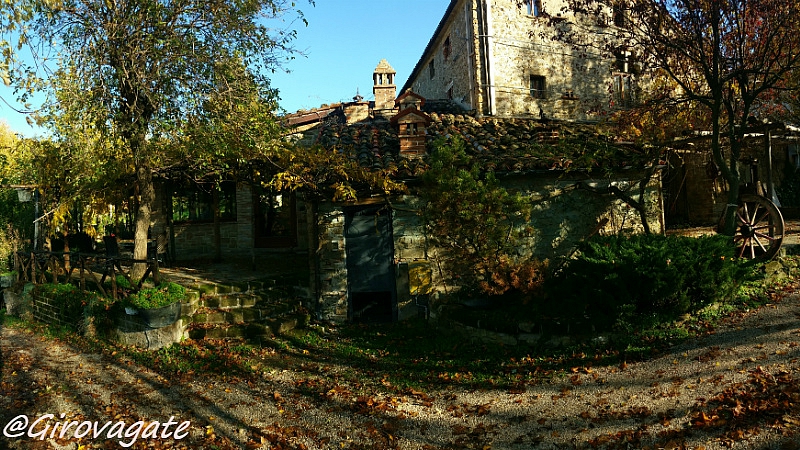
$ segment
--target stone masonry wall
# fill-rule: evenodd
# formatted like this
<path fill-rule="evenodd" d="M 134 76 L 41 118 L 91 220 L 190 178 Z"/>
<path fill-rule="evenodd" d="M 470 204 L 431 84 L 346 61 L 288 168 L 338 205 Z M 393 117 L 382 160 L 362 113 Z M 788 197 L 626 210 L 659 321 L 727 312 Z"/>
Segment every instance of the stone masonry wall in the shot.
<path fill-rule="evenodd" d="M 668 188 L 667 211 L 673 222 L 679 223 L 684 221 L 696 225 L 716 225 L 719 220 L 728 201 L 728 185 L 720 173 L 715 178 L 712 162 L 713 157 L 710 148 L 700 146 L 692 150 L 675 150 L 670 157 L 671 172 L 666 175 L 670 181 Z M 750 142 L 742 151 L 742 160 L 755 159 L 758 163 L 758 175 L 763 186 L 766 186 L 768 166 L 763 142 L 759 139 Z M 776 188 L 780 186 L 787 166 L 793 164 L 789 159 L 786 144 L 774 144 L 772 151 L 772 167 L 773 177 Z"/>
<path fill-rule="evenodd" d="M 175 255 L 177 260 L 182 260 L 213 257 L 214 251 L 214 228 L 213 223 L 204 222 L 202 223 L 183 223 L 174 225 L 174 235 Z M 240 253 L 238 247 L 240 239 L 238 222 L 223 222 L 220 226 L 222 252 L 223 256 L 229 256 Z M 248 249 L 246 254 L 250 254 Z"/>
<path fill-rule="evenodd" d="M 38 321 L 53 325 L 69 327 L 74 329 L 79 324 L 83 322 L 82 310 L 78 313 L 70 314 L 64 302 L 56 301 L 45 295 L 39 294 L 30 294 L 31 301 L 30 308 L 33 317 Z"/>
<path fill-rule="evenodd" d="M 638 233 L 643 231 L 639 213 L 619 199 L 607 193 L 609 182 L 625 191 L 635 181 L 638 174 L 632 173 L 628 177 L 610 182 L 606 180 L 595 180 L 578 175 L 568 178 L 553 176 L 531 178 L 523 176 L 504 178 L 503 183 L 509 187 L 529 194 L 534 205 L 533 216 L 530 223 L 527 243 L 519 248 L 517 257 L 557 260 L 569 257 L 579 241 L 595 234 Z M 347 320 L 347 272 L 343 231 L 344 217 L 341 207 L 331 204 L 320 205 L 318 218 L 319 246 L 317 251 L 321 284 L 318 312 L 321 318 L 336 321 Z M 437 292 L 449 289 L 442 283 L 441 256 L 438 249 L 430 248 L 422 226 L 420 210 L 423 206 L 419 197 L 409 195 L 392 199 L 394 250 L 398 274 L 398 300 L 402 318 L 404 309 L 414 309 L 411 299 L 399 287 L 404 282 L 400 269 L 405 264 L 428 263 L 431 273 L 431 282 Z M 650 228 L 655 233 L 664 233 L 663 202 L 659 178 L 655 176 L 645 192 Z"/>
<path fill-rule="evenodd" d="M 583 178 L 560 178 L 556 177 L 538 178 L 532 181 L 520 177 L 503 181 L 511 188 L 528 189 L 534 206 L 527 245 L 519 249 L 518 256 L 525 258 L 533 257 L 555 261 L 569 257 L 578 243 L 594 234 L 630 234 L 643 232 L 643 226 L 638 212 L 622 200 L 607 192 L 610 184 L 626 191 L 638 181 L 635 173 L 628 177 L 610 180 Z M 654 233 L 661 233 L 665 231 L 660 180 L 655 175 L 645 192 L 649 226 Z M 630 193 L 638 201 L 638 188 L 634 187 Z"/>
<path fill-rule="evenodd" d="M 347 320 L 348 311 L 347 296 L 347 275 L 344 230 L 345 217 L 342 208 L 326 202 L 318 207 L 317 228 L 319 232 L 318 247 L 316 251 L 318 262 L 319 296 L 318 314 L 322 319 L 342 322 Z"/>
<path fill-rule="evenodd" d="M 539 114 L 540 108 L 546 117 L 567 120 L 588 120 L 597 118 L 595 111 L 609 109 L 609 89 L 612 84 L 612 60 L 590 51 L 577 53 L 569 45 L 553 40 L 554 26 L 547 17 L 535 17 L 527 14 L 524 5 L 521 9 L 515 0 L 495 0 L 492 4 L 492 41 L 491 50 L 493 62 L 491 67 L 498 115 Z M 544 98 L 533 98 L 530 91 L 530 75 L 545 76 L 545 87 Z M 542 6 L 545 12 L 554 16 L 561 16 L 562 1 L 542 0 Z"/>
<path fill-rule="evenodd" d="M 452 86 L 453 100 L 459 103 L 467 109 L 476 109 L 480 102 L 478 92 L 474 90 L 475 82 L 474 78 L 476 71 L 475 50 L 477 31 L 473 0 L 466 1 L 462 0 L 454 9 L 454 13 L 443 29 L 443 32 L 433 44 L 431 54 L 423 55 L 423 65 L 416 79 L 409 85 L 414 92 L 428 99 L 442 99 L 447 98 L 448 88 Z M 444 42 L 449 36 L 451 52 L 446 58 L 443 49 Z M 430 64 L 433 60 L 434 76 L 430 75 Z"/>
<path fill-rule="evenodd" d="M 490 2 L 490 34 L 483 32 L 483 14 L 477 0 L 463 0 L 454 8 L 453 13 L 432 45 L 429 53 L 423 56 L 421 70 L 408 85 L 417 93 L 428 99 L 445 99 L 451 89 L 453 99 L 468 109 L 475 109 L 484 114 L 492 114 L 490 103 L 494 101 L 495 114 L 499 116 L 531 115 L 538 116 L 541 110 L 546 117 L 567 120 L 591 120 L 612 107 L 610 90 L 613 85 L 612 71 L 614 60 L 598 53 L 573 51 L 570 45 L 554 41 L 551 37 L 555 32 L 548 18 L 528 15 L 524 5 L 520 6 L 518 0 L 494 0 Z M 545 76 L 545 98 L 534 98 L 530 91 L 530 75 Z M 564 4 L 561 0 L 542 0 L 544 12 L 558 17 Z M 445 58 L 445 40 L 449 37 L 451 54 Z M 608 27 L 594 27 L 591 32 L 608 32 Z M 431 77 L 429 68 L 432 60 L 436 73 Z M 486 74 L 487 66 L 491 74 L 491 81 Z"/>

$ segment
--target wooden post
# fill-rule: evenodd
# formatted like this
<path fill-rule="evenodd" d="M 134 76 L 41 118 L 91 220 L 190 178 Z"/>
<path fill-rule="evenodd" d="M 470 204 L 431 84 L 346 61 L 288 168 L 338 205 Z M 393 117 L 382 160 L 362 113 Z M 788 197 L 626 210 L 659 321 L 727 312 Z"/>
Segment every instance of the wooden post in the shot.
<path fill-rule="evenodd" d="M 79 269 L 80 288 L 82 292 L 86 292 L 85 281 L 85 257 L 81 256 L 79 256 L 79 264 L 80 268 Z"/>
<path fill-rule="evenodd" d="M 156 286 L 160 284 L 161 283 L 160 279 L 160 275 L 158 259 L 157 257 L 152 260 L 153 267 L 152 269 L 154 282 Z"/>
<path fill-rule="evenodd" d="M 36 276 L 37 278 L 36 269 L 36 262 L 35 255 L 32 251 L 31 253 L 31 257 L 30 261 L 31 269 L 31 281 L 35 284 L 37 284 L 37 281 Z"/>
<path fill-rule="evenodd" d="M 113 261 L 112 260 L 111 269 L 111 280 L 112 294 L 112 298 L 117 301 L 117 286 L 115 269 L 115 265 Z"/>

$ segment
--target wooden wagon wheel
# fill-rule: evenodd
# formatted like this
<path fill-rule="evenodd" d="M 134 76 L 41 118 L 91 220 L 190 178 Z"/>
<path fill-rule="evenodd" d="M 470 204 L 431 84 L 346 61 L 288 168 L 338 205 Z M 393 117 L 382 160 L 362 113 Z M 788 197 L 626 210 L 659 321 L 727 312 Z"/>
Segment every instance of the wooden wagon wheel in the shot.
<path fill-rule="evenodd" d="M 753 194 L 741 194 L 736 216 L 736 230 L 734 236 L 734 243 L 736 247 L 738 256 L 750 259 L 769 260 L 775 257 L 779 251 L 783 241 L 784 233 L 784 221 L 780 212 L 773 202 L 762 196 Z"/>

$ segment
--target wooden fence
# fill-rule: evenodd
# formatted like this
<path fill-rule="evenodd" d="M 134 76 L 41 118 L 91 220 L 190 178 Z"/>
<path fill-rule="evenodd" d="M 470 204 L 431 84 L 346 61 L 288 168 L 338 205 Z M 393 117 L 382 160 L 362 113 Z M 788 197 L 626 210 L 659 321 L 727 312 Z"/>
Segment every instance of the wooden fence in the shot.
<path fill-rule="evenodd" d="M 134 289 L 139 290 L 149 277 L 156 285 L 160 283 L 159 265 L 157 259 L 139 260 L 128 258 L 112 257 L 94 254 L 55 252 L 16 252 L 15 257 L 15 269 L 19 280 L 36 284 L 49 283 L 72 283 L 77 280 L 81 291 L 87 291 L 87 282 L 92 283 L 102 295 L 117 299 L 120 290 L 117 281 L 118 275 L 122 275 Z M 135 282 L 132 278 L 131 273 L 136 264 L 145 264 L 145 270 L 143 276 Z M 108 278 L 110 285 L 110 289 L 104 284 Z"/>

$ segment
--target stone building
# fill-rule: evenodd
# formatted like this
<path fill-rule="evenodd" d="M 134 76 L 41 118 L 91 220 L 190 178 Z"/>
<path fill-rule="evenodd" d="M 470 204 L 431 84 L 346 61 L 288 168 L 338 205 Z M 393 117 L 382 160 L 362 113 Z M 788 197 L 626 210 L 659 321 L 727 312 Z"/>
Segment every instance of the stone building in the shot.
<path fill-rule="evenodd" d="M 585 49 L 577 50 L 572 45 L 554 39 L 557 29 L 577 19 L 565 7 L 564 0 L 452 0 L 419 61 L 401 91 L 409 89 L 428 99 L 450 99 L 468 110 L 475 110 L 479 115 L 544 117 L 571 121 L 594 120 L 606 112 L 633 102 L 637 82 L 633 52 L 620 48 L 604 54 Z M 615 27 L 626 26 L 622 9 L 609 8 L 592 18 L 592 23 L 585 26 L 587 39 L 611 36 Z"/>
<path fill-rule="evenodd" d="M 664 173 L 665 215 L 669 225 L 716 225 L 720 219 L 728 202 L 728 186 L 713 158 L 708 134 L 681 137 L 672 144 L 667 157 L 669 163 Z M 797 128 L 780 124 L 772 124 L 767 126 L 755 126 L 746 136 L 740 159 L 741 185 L 739 190 L 764 195 L 779 206 L 785 219 L 795 219 L 800 217 L 800 168 L 800 137 Z M 770 133 L 764 132 L 768 126 Z"/>
<path fill-rule="evenodd" d="M 316 145 L 348 155 L 364 167 L 378 169 L 401 166 L 400 177 L 408 182 L 409 192 L 404 195 L 359 198 L 359 202 L 321 202 L 313 206 L 315 220 L 307 222 L 316 241 L 310 244 L 316 272 L 311 283 L 317 317 L 334 321 L 357 320 L 392 321 L 417 313 L 419 300 L 456 287 L 443 284 L 440 249 L 431 247 L 422 226 L 420 210 L 423 206 L 415 180 L 426 167 L 426 161 L 434 141 L 442 137 L 458 137 L 466 143 L 469 158 L 501 178 L 503 184 L 527 195 L 535 206 L 525 245 L 518 250 L 519 257 L 558 260 L 568 257 L 579 241 L 595 234 L 638 232 L 643 228 L 640 216 L 628 203 L 610 194 L 615 186 L 623 191 L 642 179 L 642 160 L 637 158 L 640 149 L 602 136 L 595 125 L 530 117 L 490 117 L 466 110 L 456 102 L 447 99 L 429 100 L 409 88 L 397 96 L 391 109 L 385 100 L 395 89 L 385 71 L 389 64 L 382 61 L 373 74 L 375 100 L 364 119 L 354 120 L 343 114 L 327 113 L 325 121 L 317 119 L 314 111 L 299 113 L 314 123 L 302 123 L 297 142 L 302 145 Z M 647 187 L 643 201 L 647 205 L 648 221 L 654 232 L 664 232 L 660 183 L 656 176 Z M 589 167 L 579 166 L 591 144 L 602 146 L 603 156 Z"/>

